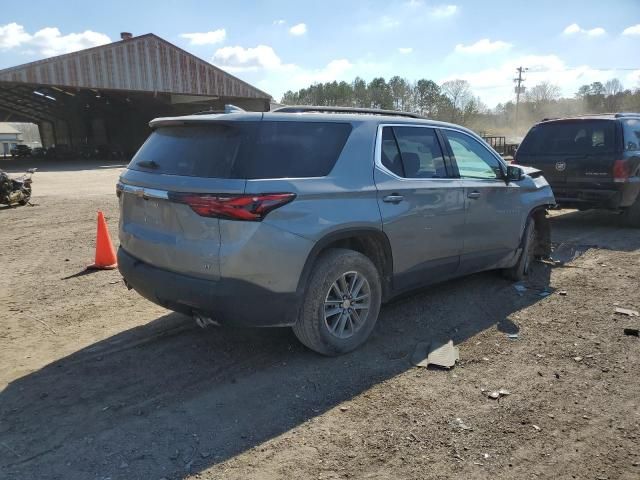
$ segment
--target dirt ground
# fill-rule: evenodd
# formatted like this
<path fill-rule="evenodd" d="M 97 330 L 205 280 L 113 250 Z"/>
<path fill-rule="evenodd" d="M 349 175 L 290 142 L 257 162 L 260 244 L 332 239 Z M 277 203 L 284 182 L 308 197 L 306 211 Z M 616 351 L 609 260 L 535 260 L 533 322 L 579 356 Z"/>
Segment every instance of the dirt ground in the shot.
<path fill-rule="evenodd" d="M 82 272 L 93 256 L 96 209 L 104 210 L 115 243 L 118 216 L 114 185 L 119 165 L 77 164 L 43 167 L 34 177 L 34 206 L 0 210 L 0 479 L 214 479 L 347 478 L 640 479 L 640 339 L 622 334 L 624 326 L 639 326 L 640 319 L 613 314 L 616 306 L 640 310 L 640 231 L 619 227 L 616 217 L 605 213 L 554 212 L 552 223 L 556 256 L 567 263 L 553 267 L 540 263 L 522 296 L 496 272 L 484 273 L 440 285 L 384 307 L 371 340 L 355 353 L 337 358 L 323 358 L 301 347 L 289 329 L 199 329 L 192 320 L 153 305 L 125 288 L 117 271 Z M 450 340 L 459 345 L 461 362 L 452 371 L 412 367 L 411 355 L 418 342 Z M 494 401 L 482 392 L 506 388 L 511 394 Z M 552 294 L 539 296 L 544 287 Z"/>

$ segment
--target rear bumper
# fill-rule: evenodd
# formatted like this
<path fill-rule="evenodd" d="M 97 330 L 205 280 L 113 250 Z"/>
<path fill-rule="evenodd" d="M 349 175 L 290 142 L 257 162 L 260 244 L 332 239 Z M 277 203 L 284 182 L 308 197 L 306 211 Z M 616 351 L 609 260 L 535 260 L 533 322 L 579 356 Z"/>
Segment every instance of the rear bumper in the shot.
<path fill-rule="evenodd" d="M 277 293 L 248 282 L 234 279 L 207 280 L 179 274 L 155 267 L 136 258 L 119 247 L 118 254 L 118 263 L 119 269 L 127 284 L 145 298 L 163 307 L 189 315 L 196 313 L 209 317 L 223 325 L 248 326 L 291 326 L 296 322 L 301 301 L 301 296 L 295 293 Z"/>
<path fill-rule="evenodd" d="M 627 207 L 634 203 L 640 191 L 640 179 L 635 178 L 628 182 L 616 184 L 612 183 L 611 188 L 603 189 L 598 189 L 582 188 L 585 186 L 573 186 L 569 184 L 560 184 L 552 185 L 557 204 L 564 207 L 578 207 L 617 209 Z"/>

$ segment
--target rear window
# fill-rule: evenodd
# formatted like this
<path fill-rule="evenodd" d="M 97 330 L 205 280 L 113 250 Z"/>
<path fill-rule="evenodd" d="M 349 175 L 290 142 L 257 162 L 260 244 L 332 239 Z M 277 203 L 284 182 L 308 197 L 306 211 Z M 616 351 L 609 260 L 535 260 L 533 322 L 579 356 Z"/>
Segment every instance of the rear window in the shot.
<path fill-rule="evenodd" d="M 563 121 L 540 124 L 533 127 L 529 132 L 518 149 L 518 155 L 536 154 L 540 155 L 549 154 L 576 154 L 611 153 L 615 151 L 615 121 Z"/>
<path fill-rule="evenodd" d="M 640 150 L 640 119 L 626 119 L 622 121 L 623 127 L 624 143 L 624 147 L 625 151 L 636 151 Z"/>
<path fill-rule="evenodd" d="M 154 131 L 132 159 L 128 168 L 165 174 L 217 178 L 267 179 L 272 178 L 294 178 L 326 176 L 334 166 L 351 132 L 351 125 L 342 123 L 300 122 L 264 122 L 213 123 L 197 125 L 162 127 Z"/>

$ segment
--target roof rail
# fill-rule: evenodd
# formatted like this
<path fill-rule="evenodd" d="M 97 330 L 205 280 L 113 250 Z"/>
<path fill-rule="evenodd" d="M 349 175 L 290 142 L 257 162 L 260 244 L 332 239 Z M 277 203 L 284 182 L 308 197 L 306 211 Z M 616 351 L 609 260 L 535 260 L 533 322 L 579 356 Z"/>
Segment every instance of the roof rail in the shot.
<path fill-rule="evenodd" d="M 359 114 L 398 116 L 419 119 L 428 119 L 425 117 L 414 113 L 399 111 L 368 108 L 346 107 L 316 106 L 286 106 L 274 110 L 271 112 L 286 113 L 334 113 Z"/>
<path fill-rule="evenodd" d="M 616 113 L 615 116 L 616 118 L 625 117 L 635 117 L 640 116 L 640 113 L 630 112 L 623 112 L 621 113 Z"/>

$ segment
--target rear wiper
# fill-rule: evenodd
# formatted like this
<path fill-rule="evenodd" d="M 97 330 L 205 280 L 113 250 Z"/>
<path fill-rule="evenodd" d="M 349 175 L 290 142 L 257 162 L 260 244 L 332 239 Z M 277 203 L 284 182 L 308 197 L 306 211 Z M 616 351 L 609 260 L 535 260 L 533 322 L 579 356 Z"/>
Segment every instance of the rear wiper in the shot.
<path fill-rule="evenodd" d="M 151 160 L 149 161 L 141 161 L 137 162 L 137 165 L 142 167 L 144 168 L 155 169 L 159 168 L 159 166 L 155 161 Z"/>

